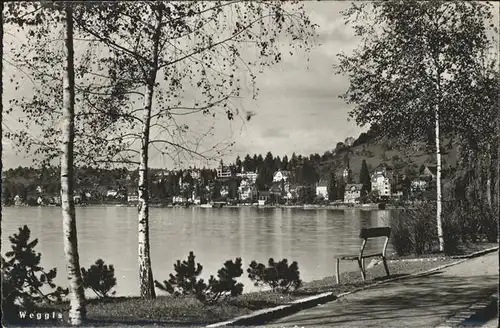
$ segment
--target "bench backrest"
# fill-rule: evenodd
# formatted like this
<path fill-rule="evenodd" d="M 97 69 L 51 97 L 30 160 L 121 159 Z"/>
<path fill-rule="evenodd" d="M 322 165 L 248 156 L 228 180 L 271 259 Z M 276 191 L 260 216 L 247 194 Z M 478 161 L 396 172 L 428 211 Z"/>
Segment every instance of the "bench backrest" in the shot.
<path fill-rule="evenodd" d="M 389 237 L 391 232 L 391 228 L 389 227 L 379 227 L 375 228 L 361 228 L 359 237 L 363 239 L 365 239 L 377 237 Z"/>

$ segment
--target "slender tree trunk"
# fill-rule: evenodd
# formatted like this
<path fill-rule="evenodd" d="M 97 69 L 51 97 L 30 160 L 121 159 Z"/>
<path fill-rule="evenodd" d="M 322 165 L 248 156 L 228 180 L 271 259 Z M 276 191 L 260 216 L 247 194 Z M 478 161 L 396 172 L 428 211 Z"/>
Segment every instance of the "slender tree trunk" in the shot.
<path fill-rule="evenodd" d="M 67 268 L 67 274 L 69 282 L 70 302 L 69 320 L 72 325 L 80 325 L 85 318 L 86 313 L 84 292 L 79 262 L 75 210 L 73 198 L 73 181 L 74 177 L 73 166 L 74 124 L 74 103 L 75 99 L 74 86 L 74 60 L 73 37 L 73 26 L 72 9 L 71 4 L 66 4 L 65 8 L 66 14 L 66 34 L 65 38 L 66 64 L 63 77 L 63 105 L 62 144 L 61 167 L 61 203 L 63 222 L 64 248 Z"/>
<path fill-rule="evenodd" d="M 437 169 L 436 175 L 437 207 L 436 216 L 437 226 L 437 230 L 439 242 L 439 248 L 442 253 L 444 250 L 444 241 L 442 227 L 442 201 L 441 178 L 441 154 L 440 145 L 439 116 L 439 105 L 436 105 L 435 112 L 435 132 L 436 136 L 435 137 L 436 147 Z"/>
<path fill-rule="evenodd" d="M 140 289 L 141 297 L 148 299 L 155 299 L 154 281 L 152 272 L 150 252 L 149 229 L 149 196 L 148 173 L 148 153 L 150 126 L 151 113 L 154 84 L 149 83 L 148 87 L 147 96 L 145 100 L 145 105 L 143 115 L 143 126 L 141 138 L 142 141 L 140 153 L 140 162 L 138 192 L 139 203 L 138 210 L 138 248 L 139 270 Z"/>
<path fill-rule="evenodd" d="M 148 168 L 148 153 L 150 133 L 151 112 L 152 112 L 154 89 L 156 81 L 158 70 L 159 47 L 161 32 L 163 13 L 163 7 L 159 5 L 158 20 L 154 37 L 153 54 L 153 58 L 150 73 L 148 77 L 147 91 L 143 113 L 143 127 L 141 135 L 141 141 L 139 179 L 139 197 L 138 220 L 138 250 L 140 289 L 141 297 L 148 299 L 152 299 L 156 298 L 151 262 L 149 232 L 149 197 Z"/>
<path fill-rule="evenodd" d="M 3 25 L 4 21 L 3 16 L 4 2 L 3 4 L 3 0 L 0 4 L 0 57 L 1 55 L 0 62 L 0 122 L 3 122 L 3 34 L 4 36 Z M 3 134 L 0 134 L 0 154 L 3 153 Z M 1 199 L 3 199 L 3 182 L 0 178 L 0 191 Z M 0 161 L 0 171 L 3 172 L 3 161 Z M 0 214 L 0 226 L 2 220 Z M 8 201 L 6 197 L 6 202 Z"/>

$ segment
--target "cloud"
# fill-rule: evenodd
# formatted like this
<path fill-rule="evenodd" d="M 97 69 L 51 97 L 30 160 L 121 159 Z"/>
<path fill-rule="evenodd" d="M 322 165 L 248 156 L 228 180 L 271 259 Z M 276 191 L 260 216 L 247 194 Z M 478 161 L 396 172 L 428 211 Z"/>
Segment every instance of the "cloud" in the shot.
<path fill-rule="evenodd" d="M 319 24 L 317 46 L 308 54 L 299 51 L 291 55 L 284 51 L 283 62 L 265 70 L 257 79 L 260 94 L 256 101 L 249 98 L 235 99 L 234 103 L 238 108 L 255 112 L 255 116 L 248 122 L 239 120 L 229 122 L 224 116 L 218 116 L 214 119 L 200 115 L 187 117 L 180 121 L 189 125 L 194 132 L 201 133 L 213 125 L 213 135 L 207 136 L 203 143 L 205 150 L 218 142 L 232 140 L 236 143 L 224 159 L 232 162 L 238 154 L 241 158 L 248 154 L 264 154 L 269 151 L 277 155 L 290 155 L 294 152 L 305 155 L 312 153 L 321 153 L 332 148 L 338 142 L 349 136 L 357 136 L 362 130 L 351 122 L 346 122 L 347 114 L 350 109 L 338 96 L 346 90 L 348 84 L 345 77 L 335 75 L 332 66 L 335 62 L 335 55 L 341 51 L 349 52 L 358 44 L 351 29 L 345 26 L 339 11 L 350 6 L 348 2 L 329 1 L 325 2 L 305 2 L 304 5 L 313 22 Z M 174 163 L 167 158 L 163 158 L 156 149 L 151 149 L 151 167 L 173 167 Z M 9 154 L 8 159 L 5 163 L 8 168 L 27 162 L 21 155 Z M 29 94 L 31 88 L 25 87 L 25 94 Z"/>

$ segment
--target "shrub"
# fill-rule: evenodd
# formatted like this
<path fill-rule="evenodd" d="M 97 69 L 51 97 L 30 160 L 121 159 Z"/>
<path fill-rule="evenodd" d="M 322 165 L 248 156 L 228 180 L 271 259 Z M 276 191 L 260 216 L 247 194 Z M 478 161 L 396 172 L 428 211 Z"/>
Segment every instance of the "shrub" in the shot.
<path fill-rule="evenodd" d="M 81 270 L 84 288 L 90 289 L 100 298 L 104 298 L 108 297 L 108 293 L 115 287 L 117 282 L 113 265 L 105 265 L 103 259 L 99 259 L 87 270 L 82 267 Z M 114 295 L 115 291 L 110 294 Z"/>
<path fill-rule="evenodd" d="M 298 267 L 298 263 L 295 261 L 288 265 L 287 258 L 277 263 L 270 257 L 267 268 L 264 264 L 252 261 L 249 268 L 247 269 L 248 277 L 253 281 L 255 286 L 260 286 L 267 285 L 274 291 L 287 292 L 292 287 L 296 290 L 302 286 L 302 282 L 300 278 L 300 273 Z"/>
<path fill-rule="evenodd" d="M 197 294 L 197 299 L 205 303 L 211 304 L 215 303 L 221 299 L 225 299 L 229 297 L 235 297 L 241 295 L 244 287 L 242 283 L 237 283 L 236 278 L 240 277 L 243 273 L 242 264 L 242 259 L 237 257 L 235 261 L 229 260 L 224 263 L 224 267 L 218 270 L 217 278 L 211 276 L 208 283 L 204 291 Z"/>
<path fill-rule="evenodd" d="M 174 265 L 175 275 L 170 273 L 170 279 L 162 284 L 155 280 L 155 286 L 160 289 L 174 295 L 181 295 L 197 294 L 200 289 L 206 288 L 203 279 L 196 279 L 201 274 L 203 267 L 200 263 L 195 263 L 195 256 L 192 250 L 189 254 L 187 261 L 182 261 L 178 260 Z"/>
<path fill-rule="evenodd" d="M 6 258 L 1 257 L 2 285 L 2 306 L 7 320 L 9 320 L 9 315 L 16 314 L 18 309 L 31 310 L 44 303 L 60 302 L 64 296 L 68 294 L 68 289 L 64 289 L 55 285 L 53 281 L 57 273 L 56 267 L 46 272 L 40 265 L 41 253 L 36 253 L 34 249 L 38 243 L 38 239 L 30 240 L 31 232 L 26 225 L 18 229 L 19 233 L 9 236 L 12 250 L 5 253 Z M 49 292 L 42 292 L 42 290 L 49 290 Z"/>
<path fill-rule="evenodd" d="M 398 255 L 406 255 L 411 253 L 419 255 L 434 251 L 437 244 L 437 235 L 435 219 L 435 204 L 429 203 L 421 203 L 410 209 L 406 208 L 399 214 L 398 218 L 391 223 L 392 227 L 392 244 L 394 249 Z"/>
<path fill-rule="evenodd" d="M 207 285 L 203 279 L 196 279 L 201 273 L 203 268 L 201 264 L 195 262 L 195 256 L 191 250 L 187 261 L 178 261 L 174 265 L 175 275 L 170 274 L 170 279 L 161 283 L 155 280 L 155 286 L 160 289 L 176 296 L 183 295 L 194 295 L 200 301 L 206 304 L 213 304 L 220 300 L 229 297 L 234 297 L 242 294 L 243 290 L 243 284 L 237 282 L 235 278 L 239 277 L 243 274 L 242 265 L 242 259 L 237 257 L 235 261 L 229 260 L 224 263 L 224 267 L 218 270 L 217 278 L 211 275 Z"/>

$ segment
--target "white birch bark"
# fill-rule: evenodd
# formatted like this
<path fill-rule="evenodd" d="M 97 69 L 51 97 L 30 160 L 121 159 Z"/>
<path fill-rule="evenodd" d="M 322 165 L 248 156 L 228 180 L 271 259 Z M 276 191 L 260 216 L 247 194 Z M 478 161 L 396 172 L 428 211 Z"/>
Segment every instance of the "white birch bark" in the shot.
<path fill-rule="evenodd" d="M 440 142 L 439 119 L 439 105 L 435 105 L 435 135 L 437 165 L 436 180 L 437 201 L 436 212 L 437 230 L 439 242 L 439 248 L 442 253 L 444 250 L 444 241 L 442 227 L 442 201 L 441 178 L 441 159 Z"/>
<path fill-rule="evenodd" d="M 75 209 L 73 198 L 73 181 L 74 177 L 73 162 L 74 130 L 74 104 L 75 100 L 74 85 L 74 60 L 73 37 L 73 21 L 71 4 L 65 5 L 66 19 L 66 34 L 65 38 L 66 66 L 64 70 L 63 77 L 62 140 L 61 171 L 61 203 L 63 223 L 63 237 L 69 287 L 70 306 L 69 317 L 71 325 L 81 325 L 86 315 L 84 292 L 79 262 Z"/>
<path fill-rule="evenodd" d="M 141 297 L 147 299 L 153 299 L 156 297 L 151 262 L 149 232 L 149 195 L 148 172 L 148 149 L 150 140 L 150 125 L 154 91 L 158 70 L 159 47 L 161 32 L 163 14 L 161 6 L 157 15 L 158 20 L 153 41 L 153 58 L 150 71 L 148 78 L 147 91 L 143 113 L 142 121 L 143 127 L 141 135 L 140 165 L 139 172 L 139 184 L 138 189 L 139 197 L 138 220 L 138 249 L 139 271 L 140 287 Z"/>
<path fill-rule="evenodd" d="M 142 297 L 148 299 L 155 298 L 154 282 L 151 265 L 149 234 L 149 197 L 148 174 L 148 157 L 149 135 L 153 93 L 154 83 L 148 86 L 147 96 L 145 100 L 145 105 L 143 113 L 143 126 L 141 138 L 140 163 L 139 173 L 138 194 L 139 201 L 138 206 L 138 249 L 139 271 L 140 292 Z"/>

